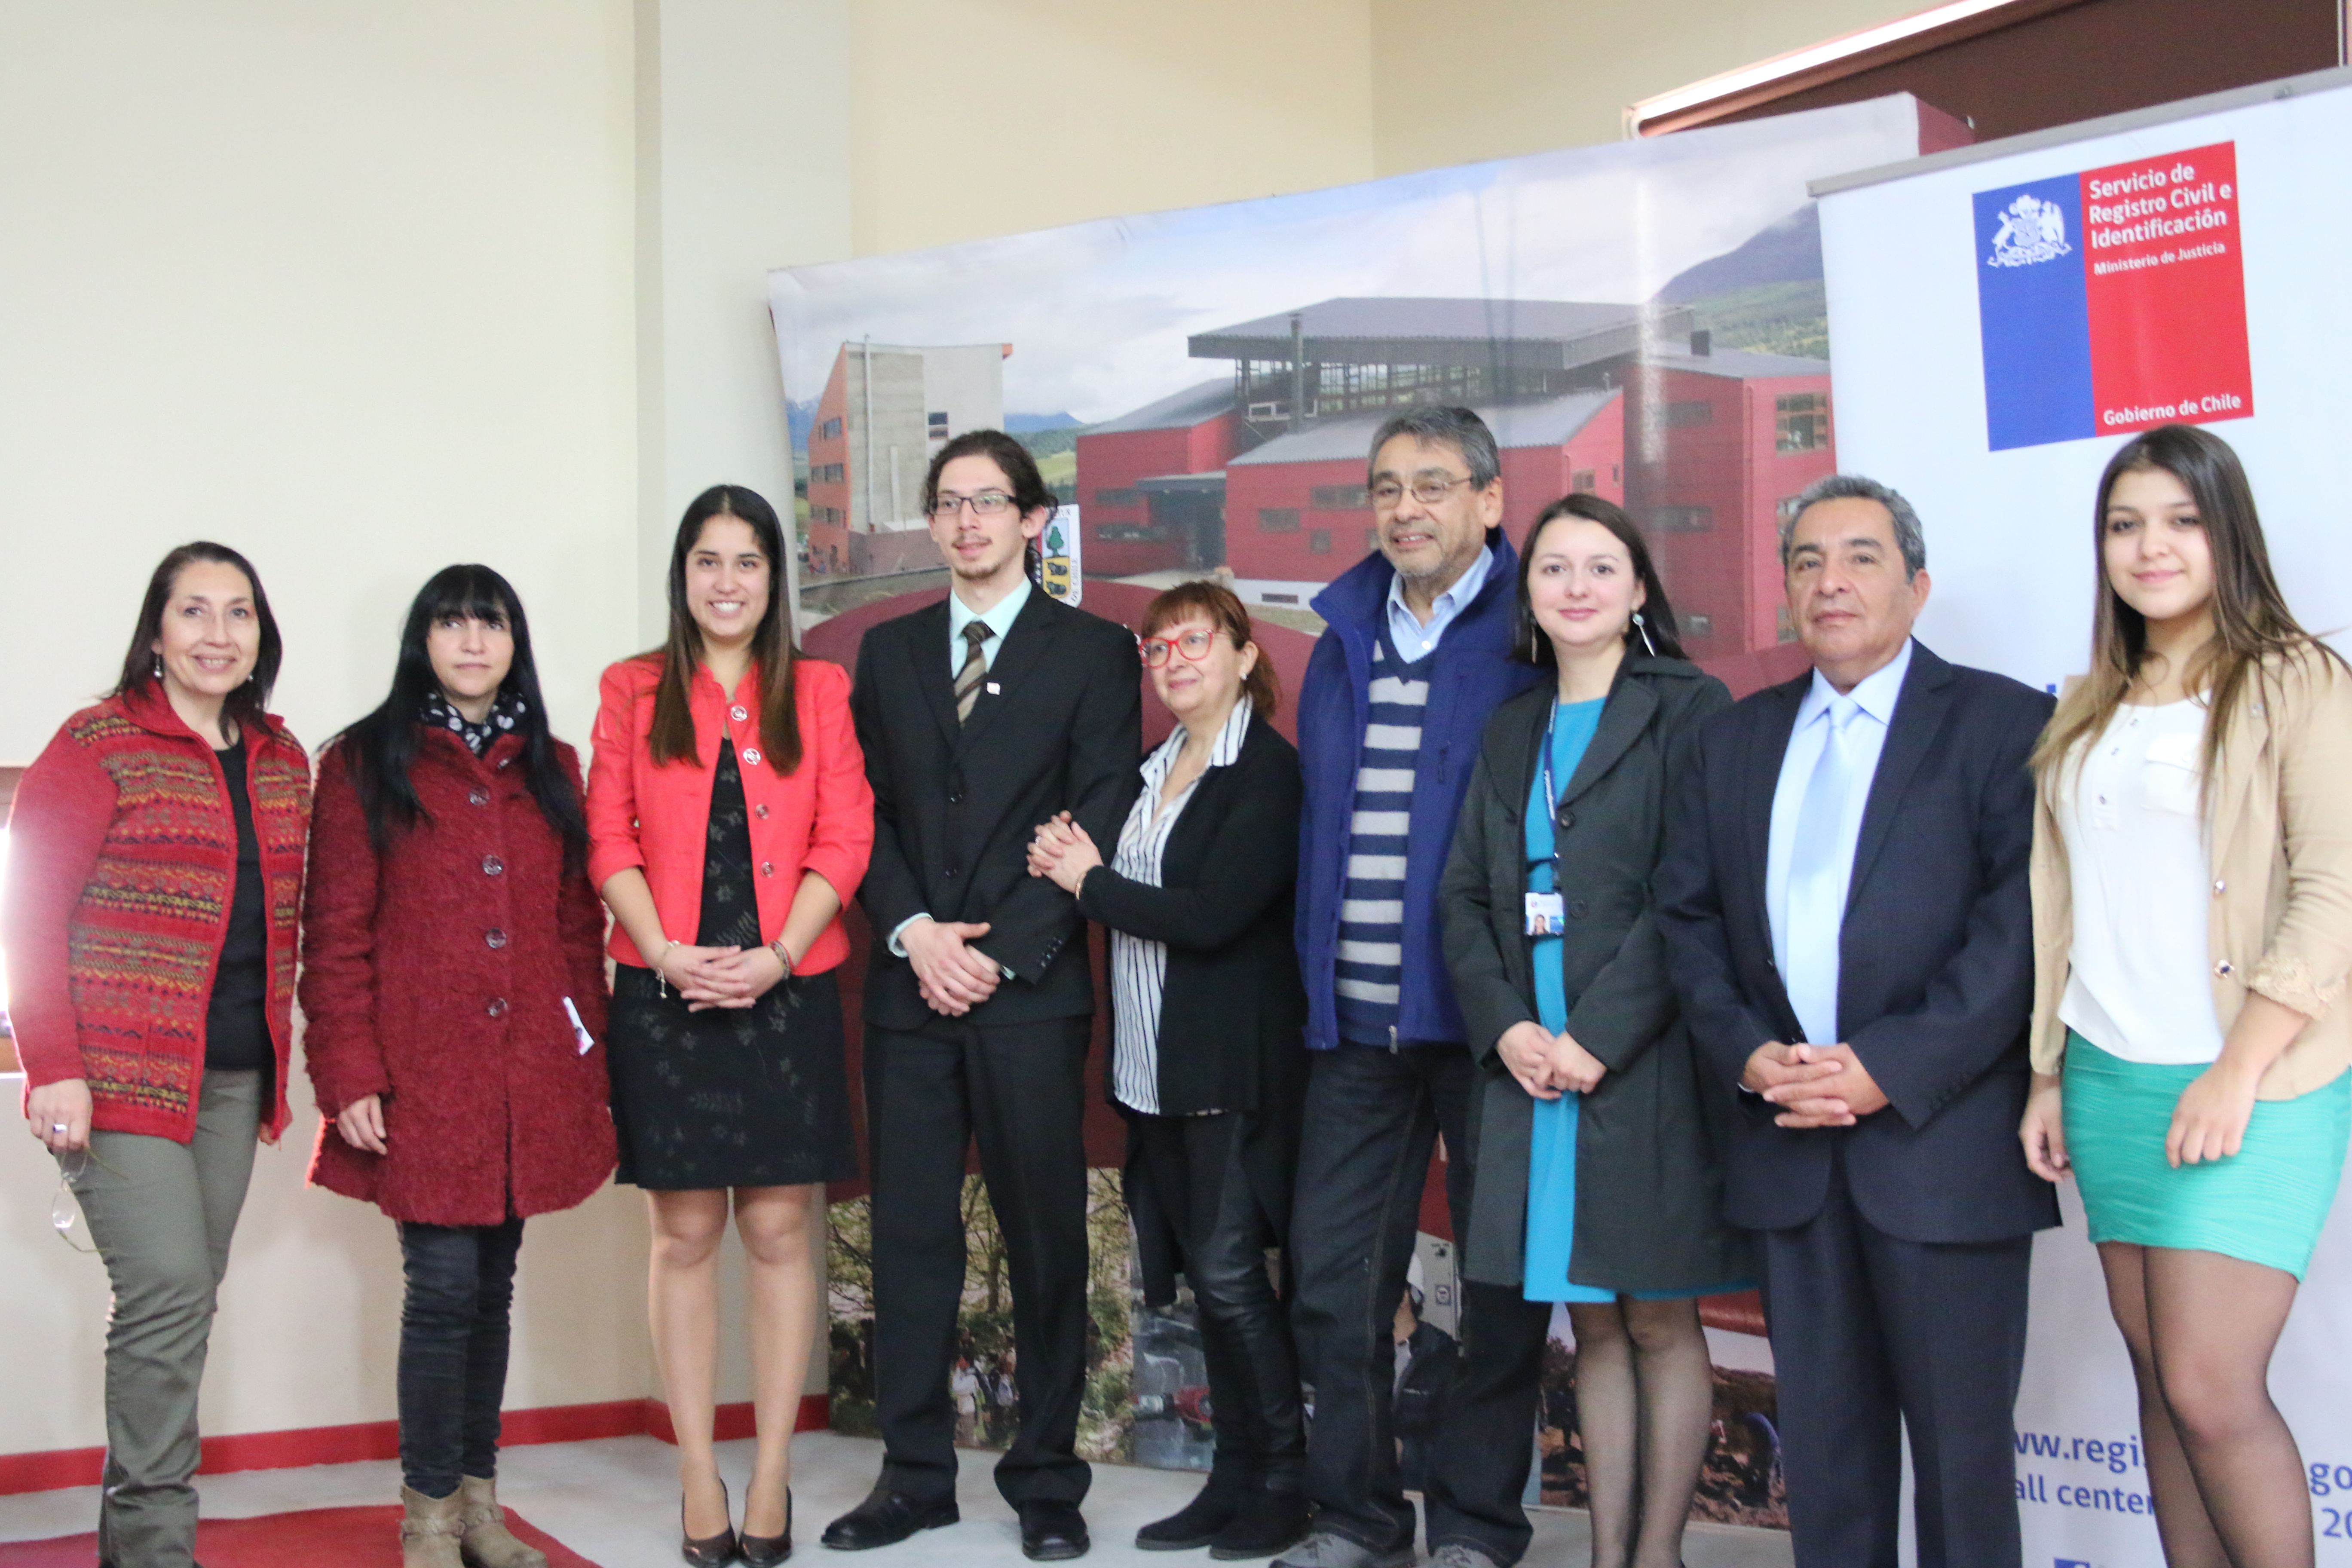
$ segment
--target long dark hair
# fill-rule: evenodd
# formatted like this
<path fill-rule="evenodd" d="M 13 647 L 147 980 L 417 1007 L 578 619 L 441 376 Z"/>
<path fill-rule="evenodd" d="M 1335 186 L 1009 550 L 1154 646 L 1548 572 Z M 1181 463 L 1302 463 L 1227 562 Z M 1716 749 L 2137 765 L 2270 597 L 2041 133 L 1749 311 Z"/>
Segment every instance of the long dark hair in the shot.
<path fill-rule="evenodd" d="M 259 632 L 257 658 L 249 677 L 223 699 L 223 714 L 242 733 L 248 725 L 265 720 L 268 700 L 282 662 L 282 639 L 260 580 L 248 560 L 233 548 L 207 541 L 195 541 L 175 548 L 163 556 L 150 579 L 117 684 L 105 695 L 118 697 L 136 695 L 161 683 L 155 669 L 154 643 L 160 639 L 163 616 L 182 570 L 195 563 L 228 565 L 243 574 L 249 585 Z"/>
<path fill-rule="evenodd" d="M 2184 690 L 2209 698 L 2200 771 L 2208 784 L 2215 775 L 2229 721 L 2248 697 L 2248 685 L 2263 682 L 2264 661 L 2284 657 L 2312 657 L 2343 665 L 2343 658 L 2304 629 L 2293 616 L 2275 580 L 2249 481 L 2233 449 L 2222 439 L 2197 426 L 2175 423 L 2147 430 L 2127 440 L 2110 458 L 2098 484 L 2092 534 L 2096 589 L 2090 670 L 2063 699 L 2035 749 L 2032 766 L 2051 788 L 2066 753 L 2080 741 L 2103 732 L 2138 676 L 2148 653 L 2146 617 L 2122 600 L 2108 579 L 2105 555 L 2107 510 L 2114 488 L 2127 472 L 2159 470 L 2178 479 L 2189 494 L 2210 552 L 2214 579 L 2211 610 L 2214 636 L 2181 675 Z"/>
<path fill-rule="evenodd" d="M 1537 542 L 1548 523 L 1566 516 L 1596 522 L 1609 531 L 1624 547 L 1646 597 L 1638 611 L 1643 624 L 1638 627 L 1629 621 L 1623 636 L 1629 648 L 1679 659 L 1688 659 L 1679 640 L 1678 622 L 1640 529 L 1623 509 L 1598 496 L 1577 491 L 1547 506 L 1530 525 L 1520 557 L 1513 623 L 1511 659 L 1542 668 L 1556 668 L 1557 656 L 1532 612 L 1529 584 Z"/>
<path fill-rule="evenodd" d="M 649 737 L 651 755 L 656 764 L 698 760 L 689 695 L 693 673 L 702 656 L 701 629 L 694 620 L 687 596 L 686 564 L 708 521 L 715 518 L 734 518 L 750 527 L 771 568 L 768 602 L 751 639 L 751 655 L 761 673 L 759 731 L 769 764 L 779 775 L 793 773 L 803 755 L 794 693 L 795 664 L 800 656 L 792 636 L 782 528 L 775 510 L 762 496 L 745 487 L 723 484 L 708 489 L 688 505 L 676 536 L 667 575 L 669 623 Z"/>
<path fill-rule="evenodd" d="M 520 597 L 504 576 L 485 564 L 458 564 L 444 568 L 426 582 L 411 605 L 403 631 L 391 690 L 381 705 L 341 732 L 339 752 L 365 815 L 372 841 L 381 854 L 394 836 L 428 816 L 410 775 L 422 739 L 421 713 L 427 698 L 440 689 L 426 642 L 435 623 L 451 616 L 503 622 L 511 635 L 514 655 L 499 695 L 520 699 L 523 707 L 513 731 L 521 740 L 525 783 L 548 825 L 562 840 L 567 870 L 584 867 L 587 837 L 583 809 L 574 780 L 557 759 L 535 667 L 528 625 Z"/>

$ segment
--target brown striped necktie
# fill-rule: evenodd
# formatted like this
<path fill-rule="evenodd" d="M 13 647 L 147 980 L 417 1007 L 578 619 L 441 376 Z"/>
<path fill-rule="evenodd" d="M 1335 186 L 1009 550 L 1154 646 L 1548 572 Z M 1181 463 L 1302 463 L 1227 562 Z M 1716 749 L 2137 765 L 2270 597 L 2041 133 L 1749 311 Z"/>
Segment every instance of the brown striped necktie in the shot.
<path fill-rule="evenodd" d="M 967 657 L 955 681 L 954 693 L 959 724 L 969 720 L 988 667 L 982 654 L 982 645 L 995 634 L 985 622 L 976 619 L 965 625 L 962 635 L 968 645 Z"/>

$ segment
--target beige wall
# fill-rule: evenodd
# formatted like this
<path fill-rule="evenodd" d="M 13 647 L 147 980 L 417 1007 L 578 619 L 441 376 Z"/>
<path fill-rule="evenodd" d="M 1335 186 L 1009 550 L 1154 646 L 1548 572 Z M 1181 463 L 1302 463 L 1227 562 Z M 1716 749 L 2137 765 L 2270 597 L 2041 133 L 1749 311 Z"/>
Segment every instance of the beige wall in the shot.
<path fill-rule="evenodd" d="M 863 0 L 854 7 L 855 249 L 866 256 L 1130 213 L 1229 201 L 1368 179 L 1374 174 L 1370 14 L 1364 0 Z"/>
<path fill-rule="evenodd" d="M 65 714 L 109 681 L 152 562 L 173 542 L 211 534 L 247 552 L 270 590 L 289 648 L 278 704 L 313 745 L 382 696 L 400 615 L 423 577 L 451 560 L 486 559 L 515 579 L 531 612 L 559 731 L 585 739 L 598 665 L 634 644 L 633 25 L 628 0 L 404 0 L 399 5 L 319 5 L 305 0 L 111 0 L 105 5 L 0 5 L 0 542 L 15 675 L 0 686 L 0 763 L 26 762 Z M 314 1118 L 305 1112 L 282 1149 L 263 1152 L 237 1242 L 205 1399 L 207 1431 L 276 1429 L 389 1418 L 399 1293 L 394 1227 L 371 1208 L 300 1186 Z M 0 1328 L 10 1386 L 0 1405 L 0 1453 L 98 1444 L 103 1270 L 47 1233 L 55 1173 L 31 1139 L 0 1136 Z M 639 1307 L 644 1225 L 633 1194 L 606 1194 L 583 1212 L 535 1225 L 524 1271 L 513 1399 L 524 1405 L 642 1397 L 653 1385 Z"/>
<path fill-rule="evenodd" d="M 1372 16 L 1376 165 L 1381 175 L 1612 140 L 1622 135 L 1622 110 L 1632 102 L 1808 45 L 1928 8 L 1929 0 L 1613 0 L 1604 4 L 1567 4 L 1560 0 L 1368 0 Z"/>

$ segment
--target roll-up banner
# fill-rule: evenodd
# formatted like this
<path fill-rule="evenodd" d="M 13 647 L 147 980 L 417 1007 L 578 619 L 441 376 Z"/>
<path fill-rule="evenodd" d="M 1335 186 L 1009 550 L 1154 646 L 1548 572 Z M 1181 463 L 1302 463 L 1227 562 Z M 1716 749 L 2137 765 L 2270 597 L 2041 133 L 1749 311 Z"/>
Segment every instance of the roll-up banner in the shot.
<path fill-rule="evenodd" d="M 2352 252 L 2352 71 L 2337 70 L 1818 183 L 1841 468 L 1889 482 L 1914 500 L 1926 529 L 1932 591 L 1918 636 L 1943 656 L 2052 689 L 2086 666 L 2095 586 L 2092 512 L 2098 473 L 2128 434 L 2178 419 L 2207 426 L 2238 449 L 2251 476 L 2278 576 L 2299 620 L 2329 633 L 2352 626 L 2352 525 L 2346 522 L 2344 379 L 2352 361 L 2352 321 L 2335 305 Z M 2130 1372 L 2072 1186 L 2063 1194 L 2065 1226 L 2037 1241 L 2029 1354 L 2017 1415 L 2017 1489 L 2031 1568 L 2116 1568 L 2161 1563 Z M 2352 1231 L 2340 1196 L 2273 1363 L 2271 1385 L 2305 1459 L 2321 1564 L 2352 1560 Z"/>

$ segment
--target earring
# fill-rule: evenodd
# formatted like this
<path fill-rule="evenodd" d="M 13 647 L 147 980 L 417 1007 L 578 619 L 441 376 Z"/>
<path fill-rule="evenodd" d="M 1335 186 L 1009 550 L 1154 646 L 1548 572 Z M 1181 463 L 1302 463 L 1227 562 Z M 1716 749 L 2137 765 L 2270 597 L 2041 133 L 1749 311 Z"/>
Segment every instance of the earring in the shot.
<path fill-rule="evenodd" d="M 1656 657 L 1656 650 L 1647 629 L 1645 619 L 1640 612 L 1636 610 L 1632 616 L 1633 626 L 1639 631 L 1646 651 L 1650 657 Z"/>
<path fill-rule="evenodd" d="M 151 652 L 152 675 L 153 679 L 160 679 L 163 677 L 163 665 L 159 653 Z"/>

